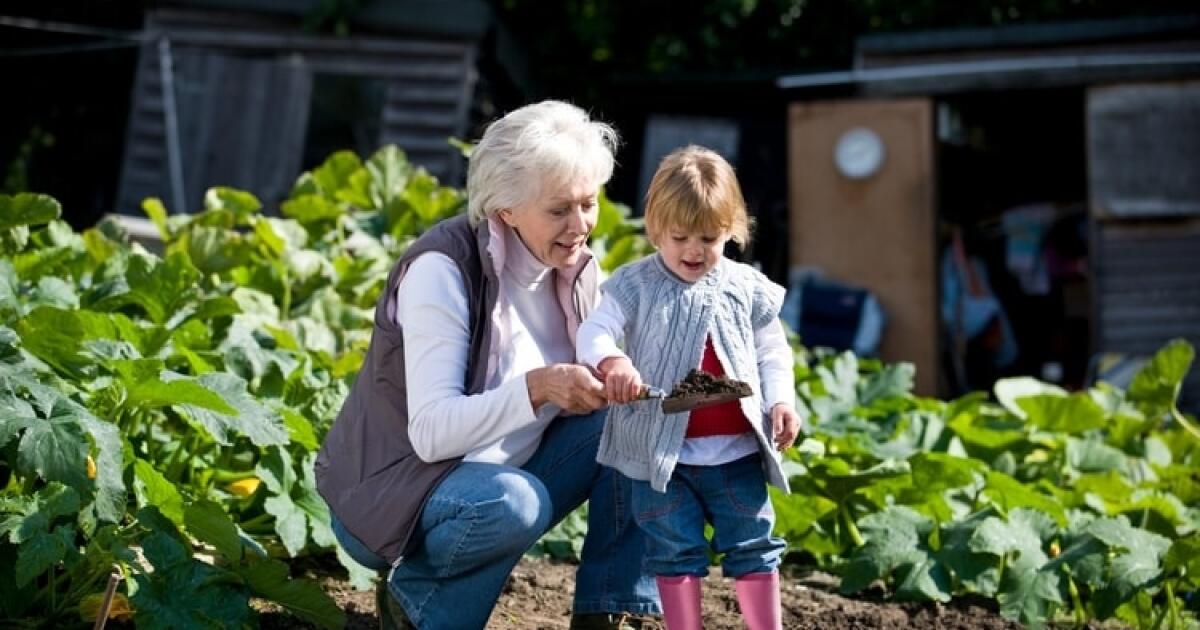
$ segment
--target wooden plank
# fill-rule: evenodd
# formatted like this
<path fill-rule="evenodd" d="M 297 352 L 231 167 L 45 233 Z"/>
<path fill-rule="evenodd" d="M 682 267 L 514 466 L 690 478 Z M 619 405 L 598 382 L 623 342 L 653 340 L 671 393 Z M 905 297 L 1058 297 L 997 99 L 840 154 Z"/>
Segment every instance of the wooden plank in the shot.
<path fill-rule="evenodd" d="M 1091 211 L 1094 217 L 1107 218 L 1174 216 L 1186 215 L 1200 216 L 1200 128 L 1200 80 L 1152 84 L 1132 84 L 1089 88 L 1087 97 L 1088 151 L 1088 173 Z"/>
<path fill-rule="evenodd" d="M 916 392 L 933 396 L 938 379 L 939 328 L 937 310 L 932 107 L 927 98 L 891 101 L 836 101 L 792 104 L 789 114 L 789 194 L 791 265 L 816 266 L 832 279 L 862 286 L 877 295 L 888 317 L 880 354 L 887 361 L 908 361 L 916 364 Z M 886 156 L 880 171 L 865 180 L 849 180 L 835 169 L 833 150 L 842 133 L 857 126 L 873 129 L 884 141 Z"/>

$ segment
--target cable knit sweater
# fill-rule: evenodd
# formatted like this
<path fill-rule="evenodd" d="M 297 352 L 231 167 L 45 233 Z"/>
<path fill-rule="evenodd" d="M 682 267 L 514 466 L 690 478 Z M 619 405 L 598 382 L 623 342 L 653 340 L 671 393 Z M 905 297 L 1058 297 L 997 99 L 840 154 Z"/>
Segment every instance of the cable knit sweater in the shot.
<path fill-rule="evenodd" d="M 645 382 L 669 386 L 685 377 L 689 370 L 700 365 L 706 337 L 711 336 L 717 354 L 729 377 L 748 382 L 756 395 L 739 400 L 744 414 L 749 419 L 763 457 L 767 480 L 781 489 L 788 490 L 779 455 L 771 443 L 770 419 L 762 412 L 761 389 L 755 352 L 754 331 L 778 317 L 785 291 L 752 267 L 723 258 L 711 271 L 695 283 L 684 282 L 671 273 L 657 253 L 617 270 L 601 288 L 607 298 L 615 299 L 627 318 L 626 351 Z M 658 400 L 611 406 L 597 457 L 600 463 L 613 467 L 630 478 L 647 481 L 657 490 L 664 492 L 678 459 L 688 423 L 688 413 L 664 414 Z"/>

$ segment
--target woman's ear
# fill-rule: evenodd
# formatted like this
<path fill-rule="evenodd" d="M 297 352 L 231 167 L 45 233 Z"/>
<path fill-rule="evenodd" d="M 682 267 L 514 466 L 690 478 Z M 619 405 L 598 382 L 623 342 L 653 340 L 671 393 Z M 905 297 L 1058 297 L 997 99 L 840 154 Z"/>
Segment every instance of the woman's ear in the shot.
<path fill-rule="evenodd" d="M 512 219 L 513 217 L 511 209 L 504 208 L 497 210 L 496 214 L 504 223 L 510 227 L 512 227 L 513 224 Z"/>

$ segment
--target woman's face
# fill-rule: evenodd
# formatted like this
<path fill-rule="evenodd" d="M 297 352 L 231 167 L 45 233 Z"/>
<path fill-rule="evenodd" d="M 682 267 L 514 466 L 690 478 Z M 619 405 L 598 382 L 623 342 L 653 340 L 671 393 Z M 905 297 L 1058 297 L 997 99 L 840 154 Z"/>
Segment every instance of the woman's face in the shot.
<path fill-rule="evenodd" d="M 530 252 L 545 265 L 555 268 L 567 268 L 577 263 L 584 252 L 588 236 L 596 224 L 598 216 L 597 194 L 598 186 L 585 182 L 576 182 L 572 184 L 545 185 L 541 186 L 541 194 L 531 201 L 513 208 L 500 210 L 498 216 L 508 225 L 513 228 Z"/>
<path fill-rule="evenodd" d="M 723 254 L 725 245 L 731 236 L 728 231 L 708 233 L 702 231 L 673 228 L 667 230 L 658 240 L 657 246 L 666 265 L 675 275 L 685 282 L 695 283 L 716 266 Z"/>

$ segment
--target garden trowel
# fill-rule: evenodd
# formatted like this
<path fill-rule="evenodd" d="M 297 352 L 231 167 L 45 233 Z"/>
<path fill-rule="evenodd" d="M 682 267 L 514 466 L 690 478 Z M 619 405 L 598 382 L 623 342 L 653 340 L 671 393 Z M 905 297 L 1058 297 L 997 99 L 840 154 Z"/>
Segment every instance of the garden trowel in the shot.
<path fill-rule="evenodd" d="M 648 385 L 644 385 L 639 399 L 661 399 L 663 412 L 669 414 L 686 412 L 739 399 L 750 395 L 752 391 L 728 391 L 709 393 L 698 392 L 680 393 L 670 395 L 663 389 Z"/>

